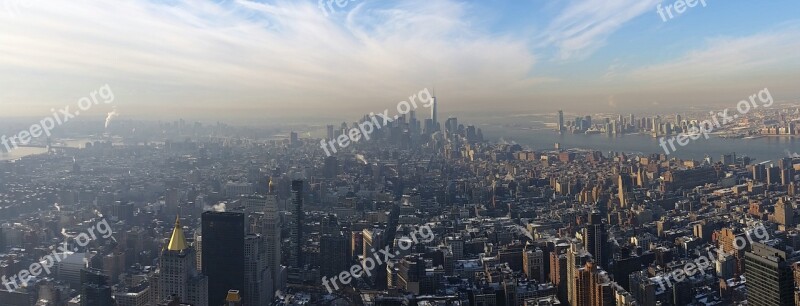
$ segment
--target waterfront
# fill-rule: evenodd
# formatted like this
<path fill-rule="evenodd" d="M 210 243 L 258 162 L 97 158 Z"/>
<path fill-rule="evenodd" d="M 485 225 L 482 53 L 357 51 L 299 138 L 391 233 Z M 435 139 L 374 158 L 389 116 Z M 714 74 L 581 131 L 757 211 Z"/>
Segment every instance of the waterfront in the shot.
<path fill-rule="evenodd" d="M 33 147 L 19 147 L 14 149 L 9 152 L 4 152 L 0 153 L 0 161 L 15 160 L 27 156 L 47 153 L 47 150 L 45 148 Z M 91 140 L 87 138 L 82 138 L 80 139 L 71 139 L 61 140 L 61 143 L 56 145 L 78 148 L 83 148 L 86 142 Z"/>
<path fill-rule="evenodd" d="M 503 139 L 509 141 L 513 141 L 536 150 L 553 150 L 555 143 L 560 143 L 561 149 L 592 149 L 607 153 L 612 151 L 643 154 L 664 153 L 664 151 L 659 145 L 658 139 L 649 135 L 635 134 L 609 137 L 605 135 L 565 134 L 559 135 L 556 131 L 545 129 L 507 129 L 494 126 L 483 126 L 485 135 L 491 140 Z M 715 161 L 720 159 L 721 155 L 734 152 L 739 156 L 745 155 L 760 161 L 774 160 L 787 156 L 787 152 L 800 152 L 800 139 L 789 137 L 763 137 L 752 139 L 725 139 L 713 136 L 708 140 L 701 138 L 684 147 L 680 148 L 669 156 L 685 159 L 693 159 L 700 160 L 708 154 Z"/>

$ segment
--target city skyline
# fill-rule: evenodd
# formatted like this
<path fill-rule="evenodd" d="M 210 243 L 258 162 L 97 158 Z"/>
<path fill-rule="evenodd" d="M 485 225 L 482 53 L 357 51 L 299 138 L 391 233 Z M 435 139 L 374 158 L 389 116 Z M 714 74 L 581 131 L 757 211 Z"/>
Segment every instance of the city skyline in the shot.
<path fill-rule="evenodd" d="M 163 0 L 74 1 L 0 0 L 0 161 L 0 306 L 787 306 L 800 305 L 800 94 L 796 82 L 800 64 L 800 3 L 796 0 L 753 1 L 735 0 Z"/>

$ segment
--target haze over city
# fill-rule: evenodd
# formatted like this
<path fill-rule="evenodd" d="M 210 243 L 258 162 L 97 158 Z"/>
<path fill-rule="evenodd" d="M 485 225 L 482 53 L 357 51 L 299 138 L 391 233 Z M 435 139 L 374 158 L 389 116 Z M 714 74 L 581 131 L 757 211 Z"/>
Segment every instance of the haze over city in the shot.
<path fill-rule="evenodd" d="M 350 120 L 375 108 L 381 109 L 402 100 L 406 91 L 434 87 L 446 113 L 474 115 L 553 112 L 558 109 L 603 112 L 681 111 L 735 103 L 751 91 L 769 85 L 780 102 L 797 102 L 800 92 L 794 81 L 800 62 L 800 27 L 797 1 L 709 1 L 666 20 L 656 11 L 657 0 L 577 1 L 349 1 L 343 7 L 315 1 L 249 1 L 243 0 L 183 1 L 82 1 L 4 0 L 6 10 L 0 14 L 0 85 L 8 89 L 0 92 L 2 116 L 40 116 L 73 100 L 89 88 L 107 84 L 114 86 L 123 118 L 175 119 L 173 114 L 202 119 L 319 118 Z"/>

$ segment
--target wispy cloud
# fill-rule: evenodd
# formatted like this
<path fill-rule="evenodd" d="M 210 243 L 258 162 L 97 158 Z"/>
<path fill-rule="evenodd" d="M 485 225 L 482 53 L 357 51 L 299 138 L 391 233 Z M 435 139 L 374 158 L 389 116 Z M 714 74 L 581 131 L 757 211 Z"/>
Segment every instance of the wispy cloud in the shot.
<path fill-rule="evenodd" d="M 302 111 L 311 108 L 337 110 L 372 109 L 377 100 L 392 104 L 410 90 L 436 85 L 438 91 L 451 91 L 450 98 L 479 103 L 490 97 L 490 90 L 536 81 L 528 76 L 536 60 L 523 41 L 482 31 L 480 25 L 469 22 L 466 4 L 453 1 L 404 1 L 400 3 L 364 2 L 354 5 L 347 15 L 326 17 L 314 2 L 296 1 L 257 2 L 244 0 L 174 1 L 168 4 L 140 1 L 119 1 L 112 5 L 102 1 L 87 0 L 76 2 L 56 2 L 30 10 L 28 18 L 0 18 L 0 23 L 14 25 L 0 32 L 0 69 L 21 69 L 47 75 L 56 85 L 50 91 L 89 79 L 101 79 L 106 83 L 116 81 L 115 88 L 126 88 L 142 100 L 173 105 L 188 103 L 198 107 L 240 107 L 248 112 L 253 108 Z M 32 100 L 47 101 L 55 97 L 27 97 Z M 11 75 L 2 75 L 0 82 L 10 82 Z M 147 93 L 154 88 L 168 91 Z"/>
<path fill-rule="evenodd" d="M 759 78 L 779 76 L 788 72 L 795 74 L 800 62 L 800 32 L 800 26 L 790 25 L 777 30 L 765 32 L 743 37 L 720 37 L 708 39 L 706 45 L 679 56 L 673 61 L 646 66 L 632 71 L 628 75 L 630 79 L 652 84 L 689 84 L 707 81 L 716 81 L 722 78 L 728 79 L 735 78 Z"/>
<path fill-rule="evenodd" d="M 545 37 L 544 42 L 549 45 L 554 45 L 558 51 L 558 59 L 565 60 L 585 59 L 607 43 L 608 37 L 622 28 L 624 24 L 645 13 L 653 10 L 660 0 L 573 0 L 565 8 L 549 25 L 544 32 Z"/>

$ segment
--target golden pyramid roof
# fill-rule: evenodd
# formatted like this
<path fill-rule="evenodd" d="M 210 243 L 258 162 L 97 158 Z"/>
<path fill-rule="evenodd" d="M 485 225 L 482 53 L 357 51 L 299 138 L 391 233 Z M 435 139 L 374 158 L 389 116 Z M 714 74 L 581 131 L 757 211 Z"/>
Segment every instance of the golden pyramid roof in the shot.
<path fill-rule="evenodd" d="M 176 219 L 175 226 L 169 243 L 167 249 L 171 251 L 182 251 L 187 249 L 188 245 L 182 228 L 180 224 L 179 215 Z"/>

